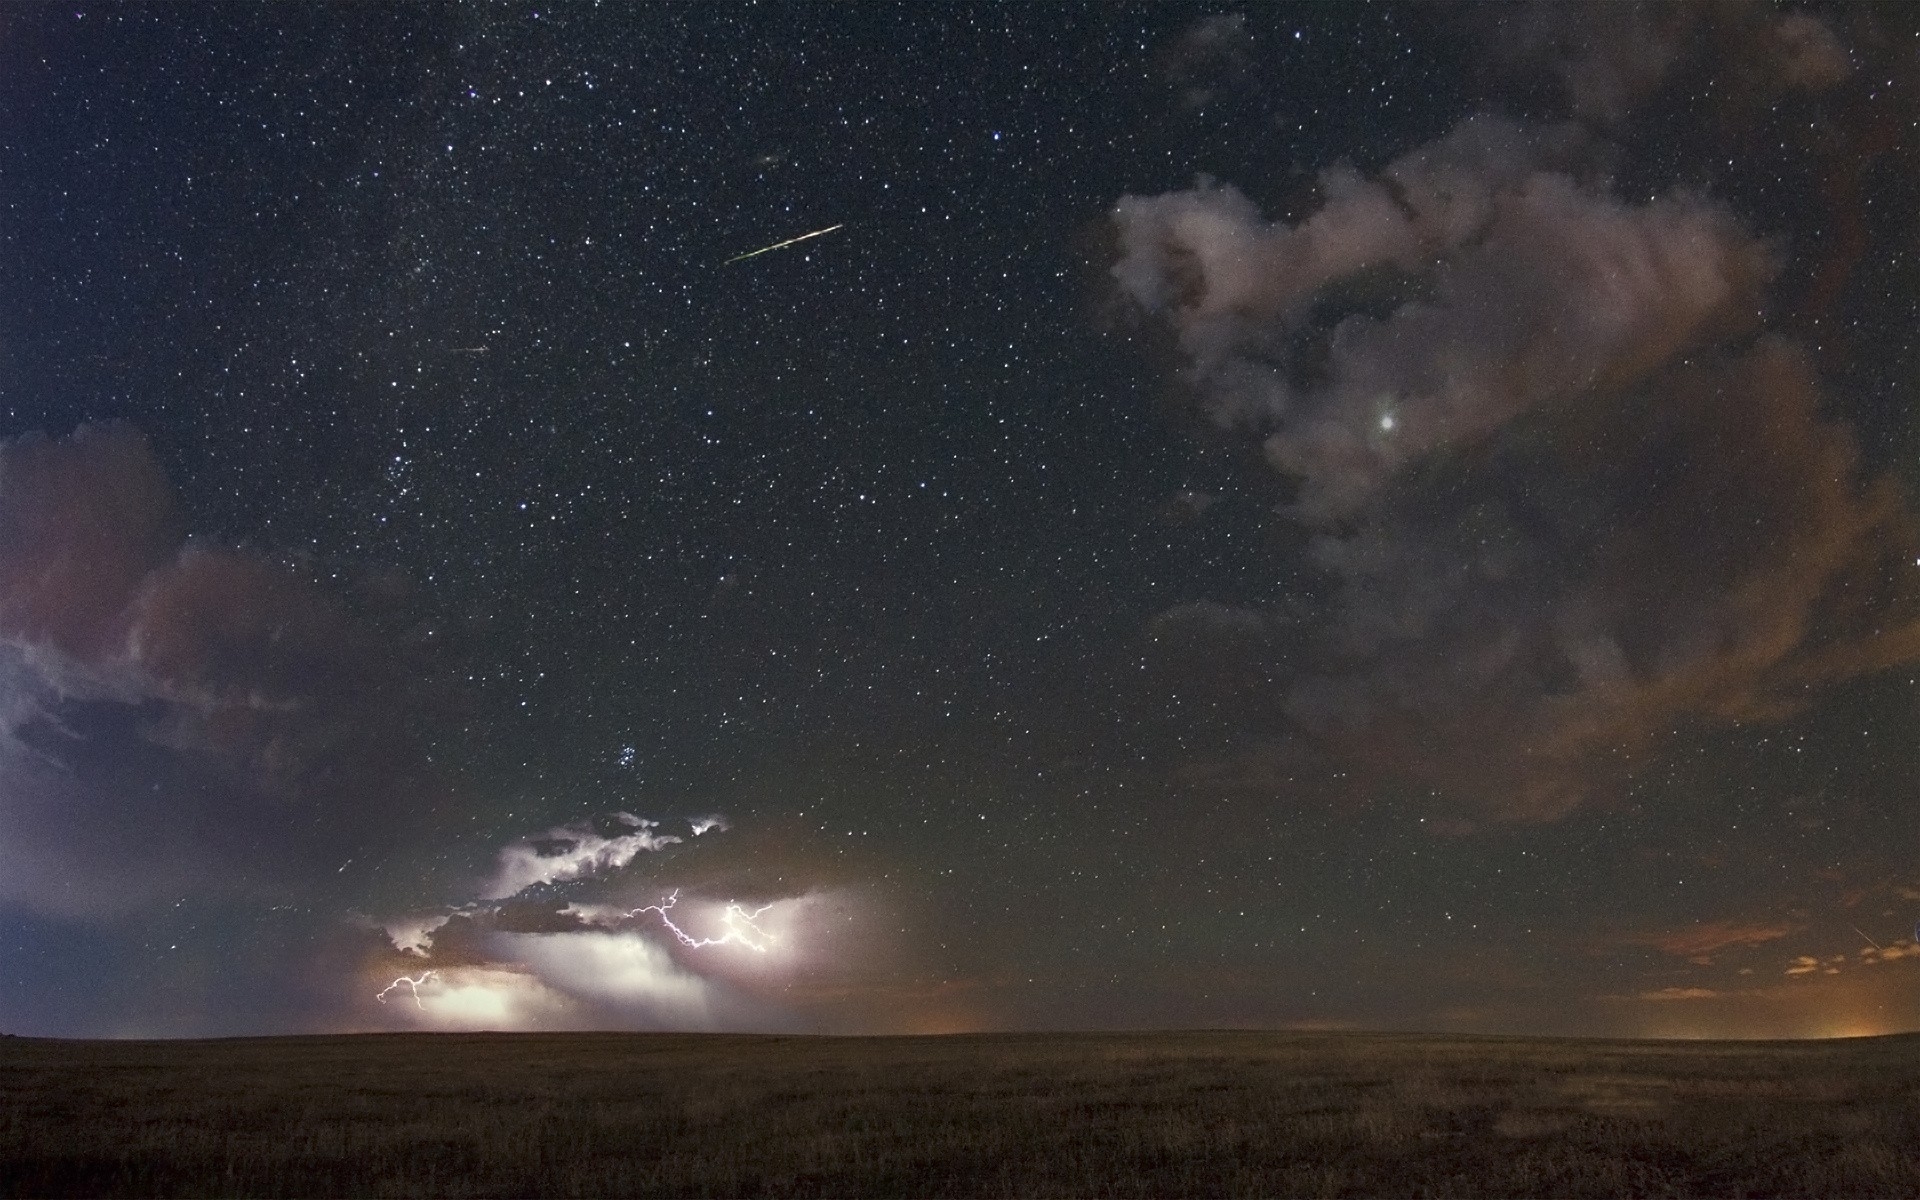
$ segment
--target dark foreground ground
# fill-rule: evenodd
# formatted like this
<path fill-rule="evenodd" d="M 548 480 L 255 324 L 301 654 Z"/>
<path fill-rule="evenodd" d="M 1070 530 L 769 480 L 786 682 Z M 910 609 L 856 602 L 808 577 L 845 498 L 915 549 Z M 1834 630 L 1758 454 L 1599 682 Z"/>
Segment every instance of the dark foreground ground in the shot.
<path fill-rule="evenodd" d="M 1185 1033 L 848 1039 L 636 1034 L 387 1035 L 180 1042 L 71 1042 L 0 1038 L 0 1193 L 19 1195 L 1218 1195 L 1920 1195 L 1920 1036 L 1798 1043 L 1657 1043 L 1334 1034 Z"/>

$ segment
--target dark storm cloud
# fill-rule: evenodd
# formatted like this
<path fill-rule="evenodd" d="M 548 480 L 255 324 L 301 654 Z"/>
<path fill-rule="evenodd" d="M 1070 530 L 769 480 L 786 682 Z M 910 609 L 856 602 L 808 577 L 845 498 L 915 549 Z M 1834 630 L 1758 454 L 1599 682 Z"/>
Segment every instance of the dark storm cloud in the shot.
<path fill-rule="evenodd" d="M 171 490 L 143 436 L 125 425 L 83 426 L 65 440 L 32 435 L 0 445 L 0 785 L 0 898 L 52 913 L 105 914 L 167 897 L 251 887 L 285 888 L 319 870 L 330 872 L 386 829 L 397 812 L 427 800 L 432 790 L 409 774 L 406 698 L 390 654 L 341 604 L 290 570 L 247 552 L 189 542 Z"/>
<path fill-rule="evenodd" d="M 1296 490 L 1285 515 L 1304 529 L 1327 602 L 1293 651 L 1285 693 L 1271 719 L 1369 776 L 1417 781 L 1500 819 L 1549 819 L 1571 810 L 1681 723 L 1776 719 L 1804 704 L 1819 686 L 1920 656 L 1913 522 L 1890 482 L 1861 480 L 1849 431 L 1821 417 L 1821 387 L 1798 348 L 1760 335 L 1772 255 L 1723 207 L 1684 190 L 1633 201 L 1614 194 L 1597 166 L 1605 155 L 1573 127 L 1536 128 L 1482 115 L 1368 178 L 1342 167 L 1323 174 L 1321 210 L 1295 225 L 1269 221 L 1229 186 L 1120 200 L 1115 280 L 1176 342 L 1185 393 L 1214 424 L 1248 439 Z M 1263 612 L 1234 621 L 1189 607 L 1160 617 L 1159 625 L 1257 629 Z"/>
<path fill-rule="evenodd" d="M 0 635 L 15 645 L 40 647 L 75 661 L 100 661 L 124 638 L 123 611 L 147 575 L 163 565 L 185 534 L 169 486 L 142 438 L 121 426 L 83 427 L 67 442 L 29 436 L 0 446 Z"/>
<path fill-rule="evenodd" d="M 364 962 L 340 1002 L 368 1022 L 439 1028 L 789 1028 L 813 1020 L 795 1008 L 790 986 L 836 979 L 872 957 L 876 942 L 870 929 L 847 935 L 873 919 L 874 888 L 852 882 L 849 864 L 768 823 L 757 838 L 735 839 L 724 819 L 709 815 L 669 826 L 685 833 L 660 833 L 661 823 L 619 813 L 556 827 L 503 846 L 495 873 L 474 902 L 386 919 L 359 917 Z"/>

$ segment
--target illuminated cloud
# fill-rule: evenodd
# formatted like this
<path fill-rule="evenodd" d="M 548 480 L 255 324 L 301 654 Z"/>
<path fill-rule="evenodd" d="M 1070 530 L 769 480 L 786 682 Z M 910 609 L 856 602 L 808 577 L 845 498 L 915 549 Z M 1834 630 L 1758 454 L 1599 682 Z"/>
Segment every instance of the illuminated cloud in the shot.
<path fill-rule="evenodd" d="M 530 973 L 492 966 L 454 966 L 435 969 L 417 984 L 395 987 L 384 997 L 394 1020 L 403 1024 L 436 1029 L 509 1031 L 569 1027 L 575 1020 L 575 1004 Z"/>
<path fill-rule="evenodd" d="M 629 906 L 574 902 L 559 910 L 559 915 L 595 929 L 639 931 L 661 935 L 690 949 L 736 946 L 773 961 L 789 959 L 798 947 L 797 929 L 801 915 L 823 897 L 810 892 L 789 898 L 746 904 L 732 900 L 718 902 L 683 896 L 677 888 L 652 903 Z"/>
<path fill-rule="evenodd" d="M 379 928 L 386 934 L 394 948 L 399 951 L 424 957 L 432 947 L 433 933 L 448 922 L 451 914 L 441 913 L 409 916 L 391 919 L 380 924 Z"/>
<path fill-rule="evenodd" d="M 718 813 L 689 822 L 704 831 L 697 845 L 659 831 L 660 823 L 625 812 L 571 823 L 506 844 L 480 898 L 454 907 L 359 923 L 380 936 L 381 946 L 367 954 L 361 979 L 377 981 L 358 1002 L 363 1016 L 378 1023 L 448 1028 L 787 1028 L 799 1019 L 781 1003 L 787 987 L 798 978 L 833 978 L 833 957 L 849 948 L 807 934 L 849 925 L 850 898 L 803 881 L 784 869 L 785 892 L 751 884 L 741 870 L 765 842 L 739 846 Z M 642 853 L 684 846 L 671 869 L 677 878 L 705 878 L 714 886 L 729 876 L 750 888 L 752 903 L 716 898 L 709 886 L 660 883 L 661 869 L 635 870 Z"/>
<path fill-rule="evenodd" d="M 709 982 L 677 965 L 666 948 L 637 933 L 592 931 L 549 935 L 501 934 L 493 943 L 501 958 L 535 974 L 546 988 L 614 1010 L 627 1021 L 667 1028 L 700 1029 L 714 1025 Z"/>
<path fill-rule="evenodd" d="M 602 833 L 584 821 L 556 827 L 537 837 L 517 840 L 500 850 L 496 874 L 480 893 L 482 899 L 496 900 L 511 897 L 535 885 L 572 880 L 623 868 L 639 854 L 682 843 L 681 837 L 654 833 L 660 823 L 624 813 L 615 814 L 615 820 L 629 832 Z"/>
<path fill-rule="evenodd" d="M 616 928 L 629 922 L 631 910 L 623 906 L 611 904 L 573 901 L 559 909 L 560 914 L 576 921 L 581 925 L 603 928 Z"/>

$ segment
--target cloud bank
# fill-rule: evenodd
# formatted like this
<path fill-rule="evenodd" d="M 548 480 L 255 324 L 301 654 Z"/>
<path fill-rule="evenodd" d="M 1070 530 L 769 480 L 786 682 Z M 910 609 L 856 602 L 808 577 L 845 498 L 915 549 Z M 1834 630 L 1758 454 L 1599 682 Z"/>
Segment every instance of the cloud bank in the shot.
<path fill-rule="evenodd" d="M 288 566 L 250 552 L 189 540 L 172 492 L 144 437 L 126 425 L 95 425 L 62 439 L 31 435 L 0 444 L 0 900 L 54 916 L 106 916 L 166 897 L 240 891 L 277 895 L 307 884 L 391 833 L 437 797 L 412 734 L 425 675 L 341 603 Z"/>

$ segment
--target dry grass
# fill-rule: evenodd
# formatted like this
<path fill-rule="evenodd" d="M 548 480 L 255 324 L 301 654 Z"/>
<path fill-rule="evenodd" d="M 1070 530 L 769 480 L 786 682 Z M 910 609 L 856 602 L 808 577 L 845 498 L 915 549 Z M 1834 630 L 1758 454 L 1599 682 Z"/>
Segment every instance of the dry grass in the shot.
<path fill-rule="evenodd" d="M 1920 1036 L 1819 1043 L 1659 1043 L 1331 1034 L 1186 1033 L 847 1039 L 658 1035 L 392 1035 L 185 1042 L 67 1042 L 0 1038 L 0 1193 L 19 1195 L 1321 1195 L 1920 1195 Z"/>

